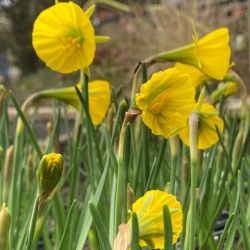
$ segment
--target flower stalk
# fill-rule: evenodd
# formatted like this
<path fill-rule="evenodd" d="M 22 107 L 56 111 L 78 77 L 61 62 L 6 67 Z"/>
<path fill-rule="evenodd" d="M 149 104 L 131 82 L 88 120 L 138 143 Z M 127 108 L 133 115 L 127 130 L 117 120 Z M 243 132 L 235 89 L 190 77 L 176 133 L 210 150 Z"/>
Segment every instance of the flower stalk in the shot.
<path fill-rule="evenodd" d="M 196 215 L 196 197 L 197 175 L 197 166 L 198 168 L 197 160 L 198 156 L 197 145 L 197 138 L 198 126 L 199 118 L 197 114 L 196 113 L 192 113 L 189 119 L 190 137 L 190 149 L 191 171 L 191 198 L 189 210 L 188 212 L 190 216 L 190 220 L 186 225 L 186 231 L 189 236 L 189 250 L 191 250 L 195 249 L 195 243 Z"/>
<path fill-rule="evenodd" d="M 170 136 L 170 141 L 171 159 L 171 165 L 170 182 L 170 193 L 173 194 L 174 194 L 175 190 L 176 170 L 177 162 L 178 144 L 178 136 L 176 135 L 171 137 Z"/>
<path fill-rule="evenodd" d="M 45 155 L 41 160 L 37 172 L 38 188 L 38 192 L 34 204 L 30 224 L 28 236 L 27 246 L 26 250 L 31 250 L 36 248 L 37 242 L 42 228 L 42 224 L 45 214 L 44 212 L 49 200 L 51 200 L 56 190 L 56 188 L 62 176 L 63 168 L 63 157 L 59 154 L 52 153 Z"/>

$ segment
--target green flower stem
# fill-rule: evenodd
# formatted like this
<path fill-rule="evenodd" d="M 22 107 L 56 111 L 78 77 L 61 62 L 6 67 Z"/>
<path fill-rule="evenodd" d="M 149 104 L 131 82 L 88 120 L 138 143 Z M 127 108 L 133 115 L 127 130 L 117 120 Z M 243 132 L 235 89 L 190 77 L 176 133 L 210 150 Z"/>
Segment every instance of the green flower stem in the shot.
<path fill-rule="evenodd" d="M 122 220 L 123 201 L 124 181 L 124 169 L 123 171 L 124 166 L 124 162 L 123 158 L 124 152 L 124 146 L 125 136 L 127 121 L 127 117 L 126 114 L 122 125 L 122 126 L 119 139 L 118 156 L 118 168 L 117 179 L 116 198 L 115 213 L 114 230 L 116 235 L 116 233 L 120 224 Z"/>
<path fill-rule="evenodd" d="M 128 13 L 131 12 L 131 8 L 127 4 L 121 3 L 117 1 L 111 0 L 94 0 L 93 2 L 96 4 L 103 4 L 111 7 L 118 10 L 123 11 Z"/>
<path fill-rule="evenodd" d="M 18 220 L 17 216 L 19 213 L 20 200 L 15 197 L 19 197 L 20 187 L 16 184 L 20 183 L 21 173 L 21 169 L 20 163 L 22 158 L 22 154 L 23 136 L 24 128 L 27 128 L 30 137 L 35 149 L 40 157 L 42 157 L 42 153 L 37 142 L 33 133 L 25 117 L 25 113 L 26 114 L 31 104 L 36 100 L 40 98 L 40 92 L 35 93 L 28 98 L 26 100 L 23 104 L 21 108 L 18 104 L 13 94 L 10 91 L 9 94 L 17 111 L 19 116 L 17 122 L 15 136 L 15 141 L 14 148 L 12 177 L 10 187 L 9 204 L 9 208 L 12 215 L 12 225 L 18 226 Z M 11 233 L 12 237 L 10 243 L 10 248 L 15 248 L 17 234 L 14 234 L 13 227 L 11 225 Z M 18 233 L 20 230 L 17 228 L 16 232 Z"/>
<path fill-rule="evenodd" d="M 190 117 L 189 119 L 190 137 L 190 145 L 191 175 L 191 200 L 189 209 L 190 217 L 190 225 L 187 224 L 186 232 L 189 234 L 189 250 L 194 250 L 195 248 L 195 238 L 196 220 L 195 222 L 196 214 L 196 196 L 197 176 L 197 169 L 198 165 L 197 162 L 197 153 L 198 155 L 197 148 L 197 138 L 198 124 L 199 118 L 197 114 L 193 113 Z"/>
<path fill-rule="evenodd" d="M 183 63 L 190 64 L 196 66 L 198 66 L 198 63 L 196 59 L 196 53 L 195 44 L 191 43 L 193 44 L 190 44 L 180 48 L 168 51 L 165 51 L 152 56 L 144 60 L 143 63 L 148 64 L 152 64 L 156 62 L 162 62 L 171 61 L 175 62 L 178 61 Z"/>
<path fill-rule="evenodd" d="M 34 240 L 36 224 L 37 220 L 39 204 L 39 199 L 38 195 L 37 195 L 34 205 L 32 214 L 30 224 L 28 235 L 27 247 L 26 250 L 31 250 L 35 248 L 33 248 L 34 246 Z"/>
<path fill-rule="evenodd" d="M 172 136 L 174 137 L 170 137 L 170 141 L 171 155 L 171 165 L 170 182 L 170 193 L 174 194 L 175 189 L 175 185 L 176 169 L 177 161 L 178 143 L 178 137 L 176 136 Z"/>
<path fill-rule="evenodd" d="M 135 99 L 136 93 L 138 90 L 139 81 L 141 68 L 141 64 L 139 64 L 136 69 L 134 73 L 132 88 L 130 100 L 130 105 L 131 107 L 135 105 Z"/>

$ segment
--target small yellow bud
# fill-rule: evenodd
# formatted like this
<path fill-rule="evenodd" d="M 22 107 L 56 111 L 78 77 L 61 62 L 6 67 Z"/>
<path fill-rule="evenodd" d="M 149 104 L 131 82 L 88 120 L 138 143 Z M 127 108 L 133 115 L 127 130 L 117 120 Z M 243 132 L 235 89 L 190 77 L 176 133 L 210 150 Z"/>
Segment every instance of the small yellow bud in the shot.
<path fill-rule="evenodd" d="M 224 91 L 224 95 L 227 96 L 234 94 L 238 91 L 238 86 L 236 82 L 230 81 L 226 83 L 225 86 L 226 86 Z"/>
<path fill-rule="evenodd" d="M 0 249 L 3 250 L 7 249 L 8 245 L 9 237 L 9 232 L 11 223 L 11 219 L 10 214 L 7 208 L 5 203 L 3 203 L 2 206 L 0 213 Z"/>
<path fill-rule="evenodd" d="M 60 154 L 55 153 L 51 153 L 44 156 L 43 157 L 40 162 L 39 167 L 37 171 L 37 176 L 39 188 L 39 194 L 42 199 L 47 200 L 51 199 L 55 191 L 55 189 L 60 180 L 62 176 L 63 170 L 63 156 Z"/>

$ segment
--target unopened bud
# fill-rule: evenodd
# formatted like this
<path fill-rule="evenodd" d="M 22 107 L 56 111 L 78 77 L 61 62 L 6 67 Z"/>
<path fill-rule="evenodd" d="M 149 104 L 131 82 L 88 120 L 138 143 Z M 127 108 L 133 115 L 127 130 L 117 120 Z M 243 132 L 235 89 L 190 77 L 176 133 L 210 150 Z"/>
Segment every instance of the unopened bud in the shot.
<path fill-rule="evenodd" d="M 6 250 L 8 249 L 9 233 L 11 223 L 11 219 L 10 214 L 7 208 L 5 203 L 3 203 L 1 208 L 0 215 L 0 249 L 2 250 Z"/>
<path fill-rule="evenodd" d="M 60 180 L 62 176 L 63 170 L 63 158 L 61 154 L 53 153 L 51 153 L 44 156 L 43 157 L 40 162 L 39 167 L 37 171 L 37 176 L 39 188 L 39 194 L 41 198 L 45 201 L 51 199 L 55 191 L 56 187 Z"/>

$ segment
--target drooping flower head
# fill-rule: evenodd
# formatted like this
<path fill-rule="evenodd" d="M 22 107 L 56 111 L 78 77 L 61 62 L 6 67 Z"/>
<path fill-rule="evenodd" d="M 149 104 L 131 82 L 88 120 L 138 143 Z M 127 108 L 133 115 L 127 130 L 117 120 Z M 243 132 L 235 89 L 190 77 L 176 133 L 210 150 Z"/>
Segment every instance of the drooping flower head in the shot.
<path fill-rule="evenodd" d="M 140 93 L 136 97 L 136 105 L 142 112 L 142 120 L 152 131 L 155 135 L 161 135 L 168 139 L 171 135 L 172 131 L 183 126 L 186 122 L 187 116 L 191 111 L 194 104 L 195 89 L 194 88 L 190 81 L 190 77 L 186 74 L 181 74 L 176 68 L 172 68 L 155 73 L 152 76 L 147 82 L 142 85 Z"/>
<path fill-rule="evenodd" d="M 102 122 L 105 117 L 111 101 L 111 91 L 109 82 L 102 80 L 96 80 L 88 83 L 88 90 L 89 110 L 90 116 L 92 121 L 94 125 L 98 125 Z M 57 89 L 44 90 L 40 93 L 44 97 L 50 97 L 58 99 L 74 107 L 78 110 L 80 110 L 81 104 L 78 96 L 74 87 L 69 87 Z M 78 82 L 77 86 L 79 90 L 83 90 L 83 84 Z"/>
<path fill-rule="evenodd" d="M 213 31 L 209 33 L 200 39 L 197 38 L 197 36 L 194 36 L 194 42 L 184 47 L 173 50 L 160 53 L 145 60 L 146 63 L 151 63 L 155 61 L 169 61 L 180 62 L 186 64 L 193 65 L 205 74 L 211 78 L 218 80 L 222 80 L 225 76 L 230 66 L 230 55 L 231 53 L 229 45 L 229 30 L 226 28 L 221 28 Z"/>
<path fill-rule="evenodd" d="M 207 103 L 202 103 L 201 107 L 197 107 L 197 103 L 194 107 L 194 111 L 192 112 L 196 112 L 199 118 L 198 125 L 197 142 L 198 140 L 197 145 L 198 149 L 206 149 L 210 147 L 216 143 L 219 139 L 215 126 L 217 126 L 220 132 L 223 132 L 224 127 L 224 123 L 222 119 L 218 116 L 218 113 L 216 109 L 211 105 Z M 187 124 L 184 129 L 179 132 L 179 135 L 182 141 L 187 145 L 189 145 L 189 128 Z"/>
<path fill-rule="evenodd" d="M 139 238 L 139 244 L 141 247 L 148 246 L 152 249 L 164 249 L 164 229 L 163 208 L 166 204 L 170 212 L 172 227 L 172 243 L 175 244 L 179 237 L 181 233 L 182 229 L 182 208 L 180 203 L 175 196 L 159 190 L 151 190 L 146 192 L 144 196 L 135 201 L 132 206 L 132 212 L 136 214 L 138 220 Z M 115 239 L 114 244 L 114 250 L 131 250 L 132 223 L 131 218 L 127 224 L 121 224 L 119 227 L 119 231 Z"/>
<path fill-rule="evenodd" d="M 164 230 L 163 213 L 163 209 L 164 205 L 168 206 L 171 215 L 172 231 L 172 243 L 174 244 L 178 239 L 182 230 L 182 210 L 180 202 L 178 202 L 175 196 L 159 190 L 153 190 L 146 192 L 146 194 L 135 202 L 132 207 L 132 211 L 136 213 L 138 220 L 139 230 L 140 246 L 149 246 L 154 249 L 164 249 Z"/>
<path fill-rule="evenodd" d="M 46 65 L 52 69 L 61 73 L 68 73 L 88 67 L 93 61 L 96 48 L 94 29 L 87 14 L 76 3 L 71 2 L 59 3 L 41 12 L 35 21 L 32 36 L 32 43 L 35 50 L 40 59 L 46 63 Z"/>

